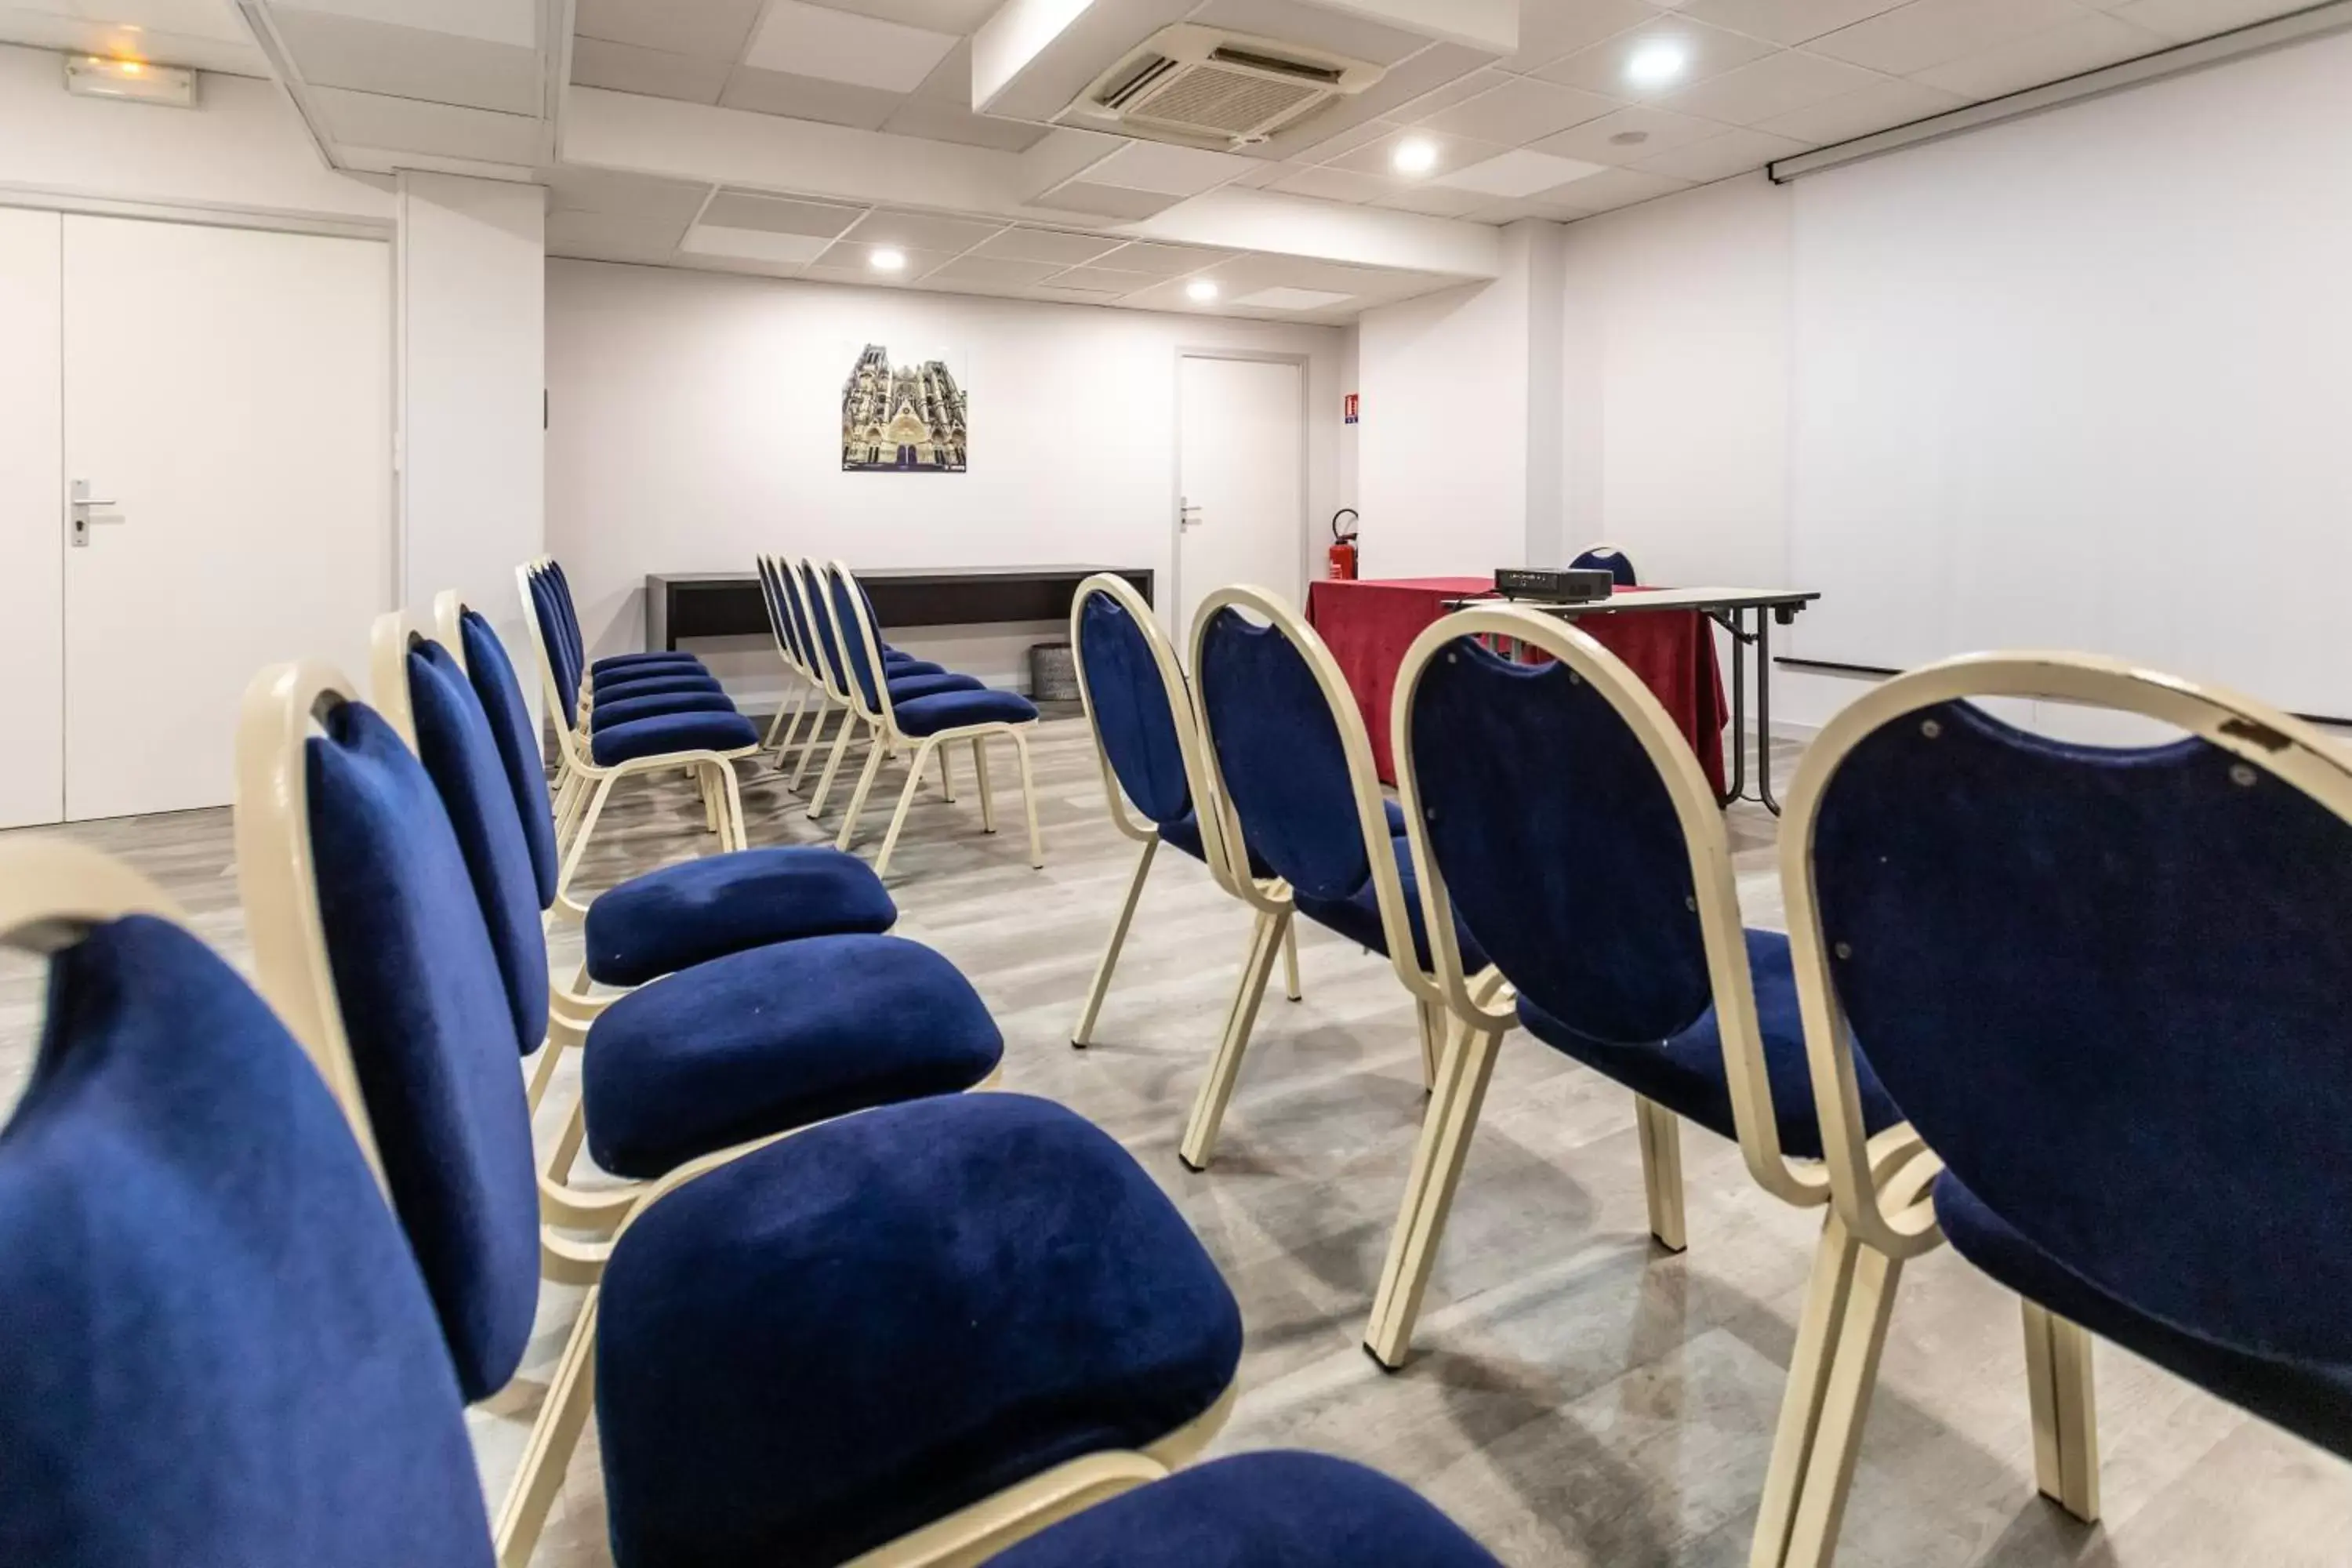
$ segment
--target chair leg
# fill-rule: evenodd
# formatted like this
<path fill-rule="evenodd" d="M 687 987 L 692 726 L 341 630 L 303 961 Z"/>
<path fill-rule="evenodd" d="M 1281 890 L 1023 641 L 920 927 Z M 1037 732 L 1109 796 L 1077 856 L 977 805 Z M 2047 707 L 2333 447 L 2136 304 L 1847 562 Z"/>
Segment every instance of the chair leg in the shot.
<path fill-rule="evenodd" d="M 824 695 L 820 693 L 816 702 L 809 733 L 802 744 L 799 759 L 787 781 L 787 788 L 796 792 L 800 789 L 803 778 L 823 742 L 823 727 L 828 714 Z M 851 717 L 845 709 L 845 726 Z"/>
<path fill-rule="evenodd" d="M 1861 1247 L 1832 1209 L 1826 1216 L 1802 1310 L 1751 1548 L 1750 1568 L 1780 1568 L 1788 1548 L 1794 1513 L 1818 1436 L 1836 1347 L 1846 1315 Z"/>
<path fill-rule="evenodd" d="M 526 1568 L 541 1535 L 593 1403 L 595 1331 L 600 1291 L 593 1286 L 584 1295 L 580 1312 L 546 1394 L 510 1489 L 498 1515 L 494 1535 L 499 1568 Z"/>
<path fill-rule="evenodd" d="M 994 834 L 995 828 L 991 778 L 983 737 L 974 735 L 971 744 L 978 791 L 981 801 L 984 834 Z"/>
<path fill-rule="evenodd" d="M 2098 1457 L 2091 1335 L 2082 1328 L 2028 1300 L 2021 1303 L 2038 1490 L 2085 1523 L 2096 1522 L 2099 1514 Z"/>
<path fill-rule="evenodd" d="M 1864 1246 L 1855 1261 L 1846 1311 L 1838 1329 L 1812 1450 L 1803 1470 L 1790 1543 L 1780 1568 L 1826 1568 L 1832 1557 L 1851 1488 L 1861 1439 L 1901 1275 L 1902 1262 Z"/>
<path fill-rule="evenodd" d="M 1156 836 L 1145 840 L 1126 894 L 1072 1035 L 1071 1045 L 1082 1048 L 1091 1042 L 1094 1027 L 1160 842 Z"/>
<path fill-rule="evenodd" d="M 855 840 L 857 825 L 876 779 L 887 754 L 882 745 L 877 744 L 869 748 L 869 754 L 854 790 L 835 842 L 836 849 L 846 851 Z M 916 768 L 910 771 L 909 786 L 919 773 L 919 758 Z"/>
<path fill-rule="evenodd" d="M 1284 941 L 1284 957 L 1287 999 L 1295 1003 L 1303 999 L 1297 941 L 1297 927 L 1295 921 L 1286 927 Z"/>
<path fill-rule="evenodd" d="M 1284 927 L 1291 917 L 1287 911 L 1277 913 L 1260 910 L 1254 924 L 1252 940 L 1222 1037 L 1197 1095 L 1179 1149 L 1180 1158 L 1192 1171 L 1204 1170 L 1213 1155 L 1221 1122 L 1232 1094 Z"/>
<path fill-rule="evenodd" d="M 951 772 L 952 747 L 944 745 L 938 748 L 938 757 L 940 785 L 943 802 L 953 804 L 956 798 Z"/>
<path fill-rule="evenodd" d="M 748 832 L 737 771 L 732 761 L 721 761 L 712 765 L 719 779 L 719 806 L 722 826 L 726 836 L 722 840 L 722 848 L 740 850 L 749 849 Z"/>
<path fill-rule="evenodd" d="M 550 1179 L 559 1184 L 569 1182 L 579 1153 L 584 1142 L 584 1097 L 576 1099 L 551 1150 L 545 1171 Z"/>
<path fill-rule="evenodd" d="M 843 723 L 830 751 L 827 761 L 805 815 L 812 821 L 819 818 L 856 725 L 856 715 L 845 710 Z M 878 738 L 874 744 L 878 754 L 880 747 Z"/>
<path fill-rule="evenodd" d="M 1636 1114 L 1650 1228 L 1658 1243 L 1673 1253 L 1685 1249 L 1684 1191 L 1679 1141 L 1679 1120 L 1671 1110 L 1637 1096 Z"/>
<path fill-rule="evenodd" d="M 1424 1092 L 1433 1091 L 1437 1078 L 1442 1042 L 1445 1027 L 1442 1013 L 1426 1001 L 1415 1002 Z"/>
<path fill-rule="evenodd" d="M 719 832 L 719 818 L 716 784 L 710 768 L 706 764 L 693 770 L 705 811 L 705 832 Z"/>
<path fill-rule="evenodd" d="M 557 895 L 559 900 L 565 896 L 576 874 L 597 822 L 615 784 L 615 775 L 609 774 L 597 782 L 565 858 L 558 881 Z"/>
<path fill-rule="evenodd" d="M 1465 1028 L 1448 1030 L 1447 1047 L 1424 1118 L 1398 1221 L 1391 1241 L 1364 1341 L 1365 1349 L 1383 1366 L 1394 1371 L 1409 1354 L 1411 1337 L 1498 1052 L 1501 1032 Z"/>
<path fill-rule="evenodd" d="M 1027 824 L 1032 868 L 1043 869 L 1045 855 L 1037 812 L 1036 798 L 1027 733 L 1024 729 L 1013 729 L 1012 734 L 1021 774 L 1023 796 Z"/>
<path fill-rule="evenodd" d="M 796 728 L 800 713 L 805 700 L 805 689 L 795 693 L 795 699 L 789 708 L 781 700 L 761 742 L 761 751 L 779 750 L 778 738 L 780 731 L 789 736 L 790 729 L 786 726 L 789 713 L 791 727 Z"/>
<path fill-rule="evenodd" d="M 531 1064 L 531 1069 L 527 1081 L 527 1108 L 535 1112 L 543 1100 L 564 1050 L 562 1046 L 548 1040 L 541 1046 L 537 1060 Z"/>
<path fill-rule="evenodd" d="M 925 759 L 933 747 L 932 742 L 927 740 L 919 748 L 910 763 L 907 780 L 875 864 L 875 872 L 877 878 L 886 875 L 890 859 L 919 788 Z M 944 747 L 940 752 L 944 756 Z"/>

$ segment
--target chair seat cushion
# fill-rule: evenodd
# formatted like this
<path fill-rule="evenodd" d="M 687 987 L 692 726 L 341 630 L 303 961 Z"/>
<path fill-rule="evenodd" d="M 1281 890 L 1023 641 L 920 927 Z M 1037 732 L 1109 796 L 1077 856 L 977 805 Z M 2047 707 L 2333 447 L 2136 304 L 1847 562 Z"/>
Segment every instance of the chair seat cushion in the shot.
<path fill-rule="evenodd" d="M 2171 1323 L 2116 1297 L 2080 1275 L 2013 1229 L 1947 1170 L 1937 1180 L 1933 1197 L 1938 1223 L 1954 1248 L 1995 1279 L 2063 1317 L 2338 1455 L 2352 1454 L 2352 1361 L 2326 1363 L 2223 1342 Z"/>
<path fill-rule="evenodd" d="M 678 668 L 699 671 L 705 668 L 698 656 L 688 652 L 655 650 L 612 655 L 598 658 L 591 664 L 591 674 L 601 676 L 624 670 L 655 668 Z"/>
<path fill-rule="evenodd" d="M 970 676 L 942 670 L 925 674 L 902 674 L 895 669 L 889 672 L 887 686 L 894 705 L 944 693 L 982 689 L 982 682 Z"/>
<path fill-rule="evenodd" d="M 591 710 L 591 733 L 623 723 L 675 713 L 736 711 L 732 701 L 721 691 L 712 690 L 606 699 Z"/>
<path fill-rule="evenodd" d="M 902 676 L 943 673 L 945 668 L 934 662 L 921 659 L 893 650 L 885 650 L 886 674 L 893 680 Z"/>
<path fill-rule="evenodd" d="M 1205 861 L 1205 849 L 1195 810 L 1173 821 L 1159 825 L 1161 839 L 1193 858 Z M 1385 800 L 1382 805 L 1391 838 L 1402 837 L 1407 830 L 1402 808 L 1393 800 Z M 1251 875 L 1263 879 L 1271 879 L 1276 873 L 1253 847 L 1250 854 Z"/>
<path fill-rule="evenodd" d="M 653 1178 L 699 1154 L 868 1107 L 965 1089 L 989 1077 L 1001 1059 L 1003 1038 L 978 993 L 946 958 L 919 943 L 883 934 L 820 936 L 736 952 L 663 977 L 613 1003 L 590 1028 L 583 1059 L 583 1095 L 588 1148 L 603 1169 L 624 1177 Z"/>
<path fill-rule="evenodd" d="M 1015 692 L 982 688 L 929 695 L 901 703 L 893 699 L 893 711 L 898 729 L 908 735 L 921 737 L 961 727 L 991 723 L 1018 724 L 1035 721 L 1039 714 L 1032 703 Z"/>
<path fill-rule="evenodd" d="M 1294 894 L 1297 913 L 1377 952 L 1387 953 L 1388 945 L 1373 885 L 1369 879 L 1361 889 L 1347 899 L 1328 900 Z M 1416 960 L 1425 971 L 1432 967 L 1424 916 L 1408 838 L 1397 836 L 1391 840 L 1413 938 Z M 1466 973 L 1475 975 L 1490 963 L 1475 938 L 1456 922 L 1456 938 Z"/>
<path fill-rule="evenodd" d="M 1318 1454 L 1276 1451 L 1244 1454 L 1191 1468 L 1097 1505 L 990 1560 L 990 1568 L 1497 1568 L 1496 1560 L 1448 1518 L 1410 1489 L 1360 1465 Z"/>
<path fill-rule="evenodd" d="M 611 766 L 651 756 L 698 751 L 727 752 L 757 746 L 758 736 L 749 721 L 733 712 L 673 714 L 632 721 L 592 734 L 591 759 L 599 766 Z"/>
<path fill-rule="evenodd" d="M 1234 1382 L 1241 1346 L 1240 1313 L 1214 1263 L 1149 1174 L 1108 1135 L 1059 1105 L 1024 1096 L 986 1093 L 931 1099 L 849 1116 L 778 1142 L 689 1182 L 646 1210 L 621 1236 L 604 1279 L 597 1339 L 596 1394 L 612 1545 L 618 1568 L 663 1568 L 688 1563 L 835 1564 L 1076 1456 L 1152 1444 L 1208 1413 Z"/>
<path fill-rule="evenodd" d="M 824 934 L 884 932 L 895 923 L 898 912 L 878 877 L 864 860 L 829 847 L 796 846 L 722 853 L 677 864 L 632 879 L 594 899 L 584 925 L 585 963 L 591 979 L 606 986 L 633 986 L 723 955 L 781 942 Z"/>
<path fill-rule="evenodd" d="M 1710 1007 L 1696 1023 L 1665 1042 L 1608 1043 L 1580 1033 L 1523 997 L 1519 1005 L 1520 1020 L 1535 1037 L 1667 1109 L 1727 1139 L 1737 1139 L 1716 1008 Z M 1801 1158 L 1820 1159 L 1822 1146 L 1787 937 L 1780 932 L 1747 930 L 1746 944 L 1775 1117 L 1784 1153 Z M 1857 1051 L 1855 1067 L 1864 1120 L 1873 1133 L 1904 1120 L 1864 1057 Z"/>
<path fill-rule="evenodd" d="M 715 678 L 699 671 L 653 670 L 641 673 L 632 672 L 613 678 L 599 678 L 594 684 L 593 692 L 598 702 L 631 698 L 697 692 L 714 692 L 723 689 Z"/>

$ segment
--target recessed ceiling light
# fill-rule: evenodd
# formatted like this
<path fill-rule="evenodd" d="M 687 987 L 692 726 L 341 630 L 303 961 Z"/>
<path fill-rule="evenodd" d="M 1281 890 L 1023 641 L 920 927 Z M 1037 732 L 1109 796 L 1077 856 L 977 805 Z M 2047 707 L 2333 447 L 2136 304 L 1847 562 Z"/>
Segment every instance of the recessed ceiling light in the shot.
<path fill-rule="evenodd" d="M 1187 297 L 1197 302 L 1206 303 L 1217 299 L 1220 292 L 1219 285 L 1215 281 L 1206 279 L 1196 279 L 1188 283 L 1186 290 Z"/>
<path fill-rule="evenodd" d="M 1649 132 L 1638 130 L 1629 130 L 1613 134 L 1609 139 L 1611 145 L 1628 146 L 1639 145 L 1649 140 Z"/>
<path fill-rule="evenodd" d="M 1657 86 L 1677 79 L 1685 72 L 1688 63 L 1687 50 L 1680 42 L 1662 39 L 1644 44 L 1625 62 L 1624 76 L 1629 82 L 1638 86 Z"/>
<path fill-rule="evenodd" d="M 907 262 L 906 255 L 896 247 L 879 247 L 869 253 L 869 265 L 874 269 L 886 272 L 898 272 L 905 268 Z"/>
<path fill-rule="evenodd" d="M 1415 137 L 1401 142 L 1392 152 L 1391 165 L 1395 172 L 1408 175 L 1425 174 L 1434 168 L 1438 161 L 1438 149 L 1435 143 L 1424 138 Z"/>

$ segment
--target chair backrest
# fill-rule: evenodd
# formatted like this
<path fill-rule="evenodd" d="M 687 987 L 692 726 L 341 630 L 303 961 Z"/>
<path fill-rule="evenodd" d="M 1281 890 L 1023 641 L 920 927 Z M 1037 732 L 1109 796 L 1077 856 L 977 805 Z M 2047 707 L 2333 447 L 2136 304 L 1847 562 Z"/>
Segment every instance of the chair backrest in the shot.
<path fill-rule="evenodd" d="M 549 1020 L 549 964 L 538 879 L 501 749 L 475 687 L 447 647 L 411 629 L 404 614 L 395 610 L 379 623 L 396 628 L 396 659 L 375 681 L 379 709 L 390 717 L 396 702 L 404 721 L 394 721 L 436 786 L 465 857 L 512 1010 L 519 1050 L 528 1056 L 545 1040 Z"/>
<path fill-rule="evenodd" d="M 783 567 L 777 563 L 773 554 L 756 558 L 760 571 L 760 600 L 767 608 L 767 630 L 776 641 L 776 652 L 791 669 L 807 676 L 807 665 L 800 655 L 800 634 L 793 626 L 793 611 L 786 609 L 783 600 Z"/>
<path fill-rule="evenodd" d="M 543 910 L 553 905 L 558 882 L 559 858 L 542 751 L 520 681 L 495 628 L 478 612 L 460 604 L 452 604 L 451 625 L 439 626 L 437 642 L 446 650 L 451 636 L 457 637 L 466 675 L 478 699 L 505 769 L 530 860 L 539 907 Z"/>
<path fill-rule="evenodd" d="M 1350 899 L 1372 889 L 1391 958 L 1408 987 L 1423 989 L 1412 934 L 1370 743 L 1352 693 L 1320 636 L 1287 605 L 1261 589 L 1228 586 L 1204 597 L 1195 616 L 1192 638 L 1196 708 L 1206 747 L 1210 789 L 1225 816 L 1229 874 L 1240 884 L 1252 877 L 1247 857 L 1253 851 L 1297 894 L 1325 900 Z"/>
<path fill-rule="evenodd" d="M 47 1012 L 31 1079 L 0 1140 L 0 1561 L 51 1568 L 212 1563 L 280 1568 L 331 1563 L 384 1568 L 439 1563 L 489 1568 L 491 1542 L 456 1381 L 416 1268 L 335 1102 L 285 1028 L 231 968 L 176 922 L 161 895 L 92 850 L 39 841 L 0 847 L 0 942 L 48 957 Z"/>
<path fill-rule="evenodd" d="M 465 1397 L 478 1400 L 506 1384 L 526 1349 L 536 1305 L 539 1261 L 536 1175 L 522 1075 L 517 1070 L 515 1015 L 464 854 L 431 776 L 382 716 L 354 699 L 347 683 L 316 664 L 266 669 L 248 689 L 238 740 L 236 835 L 240 879 L 261 987 L 316 1061 L 376 1156 L 437 1310 Z"/>
<path fill-rule="evenodd" d="M 1616 586 L 1637 586 L 1636 574 L 1629 556 L 1617 546 L 1604 543 L 1590 547 L 1579 554 L 1570 563 L 1571 569 L 1594 569 L 1610 571 Z"/>
<path fill-rule="evenodd" d="M 815 683 L 830 691 L 832 678 L 811 616 L 802 563 L 791 557 L 775 557 L 782 601 L 802 658 L 803 672 Z"/>
<path fill-rule="evenodd" d="M 1157 826 L 1165 826 L 1193 812 L 1200 745 L 1189 691 L 1174 655 L 1133 585 L 1116 576 L 1096 575 L 1081 584 L 1073 604 L 1071 632 L 1082 701 L 1106 768 L 1119 793 Z M 1215 812 L 1202 813 L 1204 832 L 1214 827 Z"/>
<path fill-rule="evenodd" d="M 837 619 L 833 611 L 830 574 L 823 563 L 805 557 L 797 563 L 803 608 L 809 623 L 810 639 L 818 650 L 821 669 L 829 691 L 845 701 L 850 700 L 850 685 Z"/>
<path fill-rule="evenodd" d="M 828 581 L 835 623 L 840 639 L 848 688 L 854 702 L 866 717 L 887 725 L 891 720 L 890 701 L 878 637 L 863 589 L 846 564 L 837 560 L 819 570 Z"/>
<path fill-rule="evenodd" d="M 1953 1175 L 2020 1235 L 2093 1285 L 2198 1335 L 2280 1356 L 2343 1364 L 2352 1354 L 2352 1042 L 2344 1019 L 2352 987 L 2352 759 L 2302 721 L 2238 696 L 2083 655 L 2011 655 L 1958 659 L 1888 681 L 1837 716 L 1804 758 L 1783 829 L 1791 931 L 1817 1082 L 1842 1046 L 1841 1013 L 1885 1087 Z M 2070 743 L 2010 727 L 1966 698 L 1999 695 L 2066 699 L 2137 713 L 2188 732 L 2171 742 L 2121 749 Z M 1852 1163 L 1852 1105 L 1843 1088 L 1824 1111 Z"/>
<path fill-rule="evenodd" d="M 585 669 L 573 647 L 560 603 L 555 580 L 533 564 L 519 569 L 524 604 L 546 679 L 547 689 L 564 727 L 575 727 Z"/>

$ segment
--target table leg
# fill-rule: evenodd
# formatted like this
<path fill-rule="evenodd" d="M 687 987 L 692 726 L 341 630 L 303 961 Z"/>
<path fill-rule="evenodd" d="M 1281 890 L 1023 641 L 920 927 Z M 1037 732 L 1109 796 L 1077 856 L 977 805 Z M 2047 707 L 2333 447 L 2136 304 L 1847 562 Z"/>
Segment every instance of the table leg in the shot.
<path fill-rule="evenodd" d="M 1727 806 L 1743 796 L 1745 786 L 1745 638 L 1740 629 L 1740 612 L 1734 608 L 1725 624 L 1732 637 L 1731 658 L 1731 774 L 1727 790 L 1718 797 L 1718 805 Z"/>
<path fill-rule="evenodd" d="M 1769 638 L 1771 613 L 1759 608 L 1757 615 L 1758 757 L 1759 801 L 1776 817 L 1781 815 L 1781 806 L 1773 795 L 1771 775 L 1770 731 L 1770 703 L 1771 659 Z"/>

